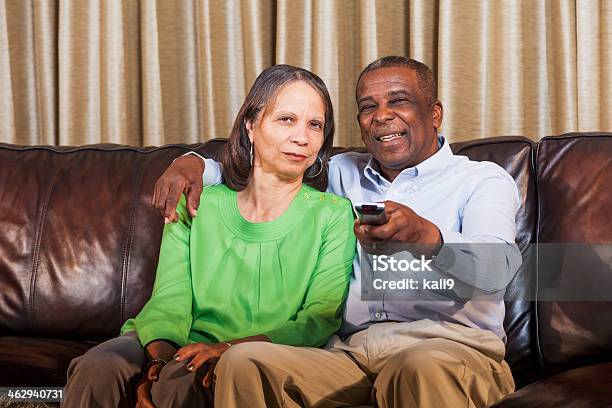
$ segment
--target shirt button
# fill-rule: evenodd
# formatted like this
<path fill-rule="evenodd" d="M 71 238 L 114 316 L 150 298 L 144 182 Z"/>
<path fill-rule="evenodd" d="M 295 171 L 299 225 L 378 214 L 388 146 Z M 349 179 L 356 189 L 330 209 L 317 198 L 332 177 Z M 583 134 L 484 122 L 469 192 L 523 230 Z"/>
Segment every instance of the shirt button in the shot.
<path fill-rule="evenodd" d="M 375 314 L 375 318 L 377 319 L 381 319 L 383 314 L 380 312 L 376 312 Z"/>

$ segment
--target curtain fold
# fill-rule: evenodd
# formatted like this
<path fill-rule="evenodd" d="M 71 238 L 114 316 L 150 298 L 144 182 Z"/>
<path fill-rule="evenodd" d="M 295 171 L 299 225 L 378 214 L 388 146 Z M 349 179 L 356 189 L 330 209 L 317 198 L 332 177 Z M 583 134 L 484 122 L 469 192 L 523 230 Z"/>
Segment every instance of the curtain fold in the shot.
<path fill-rule="evenodd" d="M 0 142 L 24 144 L 60 144 L 119 143 L 133 145 L 158 145 L 168 143 L 192 143 L 227 135 L 246 93 L 260 71 L 275 62 L 302 66 L 320 75 L 327 84 L 334 104 L 337 124 L 336 145 L 361 146 L 354 95 L 357 76 L 368 63 L 383 55 L 405 55 L 426 62 L 437 73 L 439 97 L 445 108 L 442 132 L 452 141 L 502 135 L 524 135 L 533 139 L 573 131 L 612 131 L 612 2 L 607 0 L 385 0 L 225 0 L 0 0 Z"/>

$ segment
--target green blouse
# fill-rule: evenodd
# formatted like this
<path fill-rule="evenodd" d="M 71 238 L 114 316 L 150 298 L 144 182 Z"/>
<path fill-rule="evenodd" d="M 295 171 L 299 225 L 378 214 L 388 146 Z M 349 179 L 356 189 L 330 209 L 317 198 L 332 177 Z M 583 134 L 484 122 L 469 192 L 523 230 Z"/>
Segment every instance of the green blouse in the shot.
<path fill-rule="evenodd" d="M 299 346 L 322 346 L 339 327 L 355 250 L 352 209 L 349 201 L 329 193 L 322 193 L 304 184 L 283 215 L 271 222 L 252 223 L 242 218 L 237 205 L 237 193 L 224 185 L 204 187 L 201 197 L 199 215 L 193 220 L 187 215 L 184 197 L 178 207 L 179 223 L 166 225 L 164 229 L 156 278 L 151 298 L 137 316 L 124 324 L 120 332 L 136 331 L 143 346 L 156 339 L 169 340 L 181 346 L 194 342 L 212 343 L 261 334 L 268 336 L 275 343 Z"/>

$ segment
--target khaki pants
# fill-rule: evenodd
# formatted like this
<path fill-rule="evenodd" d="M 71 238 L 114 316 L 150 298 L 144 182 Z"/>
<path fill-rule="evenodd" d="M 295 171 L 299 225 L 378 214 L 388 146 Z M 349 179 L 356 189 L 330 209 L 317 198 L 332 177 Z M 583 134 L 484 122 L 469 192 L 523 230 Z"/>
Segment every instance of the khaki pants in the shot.
<path fill-rule="evenodd" d="M 334 335 L 325 349 L 302 348 L 258 342 L 235 345 L 225 352 L 216 367 L 215 408 L 251 407 L 335 407 L 357 405 L 376 405 L 380 407 L 458 408 L 465 407 L 488 407 L 515 389 L 509 366 L 504 360 L 504 343 L 491 332 L 469 328 L 459 325 L 423 320 L 415 322 L 375 324 L 343 341 Z"/>
<path fill-rule="evenodd" d="M 218 408 L 275 407 L 332 407 L 370 405 L 404 408 L 488 407 L 515 389 L 509 366 L 504 360 L 504 345 L 493 333 L 453 324 L 422 320 L 416 322 L 375 324 L 343 341 L 334 335 L 325 349 L 294 347 L 261 342 L 245 343 L 233 346 L 223 354 L 215 369 L 214 407 Z M 130 335 L 110 340 L 95 347 L 71 363 L 68 373 L 69 377 L 63 407 L 104 407 L 133 406 L 133 389 L 146 359 L 136 335 Z M 152 387 L 152 399 L 157 407 L 211 407 L 211 394 L 201 386 L 201 373 L 189 373 L 184 364 L 172 361 L 162 370 L 159 381 Z"/>

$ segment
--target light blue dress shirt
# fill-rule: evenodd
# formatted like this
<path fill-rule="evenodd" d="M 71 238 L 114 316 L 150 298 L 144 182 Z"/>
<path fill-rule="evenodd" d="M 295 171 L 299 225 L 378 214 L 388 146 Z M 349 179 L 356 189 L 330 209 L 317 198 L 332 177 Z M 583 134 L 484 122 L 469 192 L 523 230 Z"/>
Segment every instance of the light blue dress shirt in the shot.
<path fill-rule="evenodd" d="M 456 323 L 491 331 L 506 341 L 503 325 L 505 310 L 503 300 L 504 289 L 513 277 L 521 263 L 521 254 L 515 242 L 516 229 L 515 218 L 519 204 L 518 190 L 512 177 L 502 168 L 495 163 L 471 161 L 466 157 L 453 154 L 445 139 L 439 135 L 439 150 L 433 155 L 415 167 L 404 169 L 391 183 L 380 173 L 376 162 L 369 153 L 349 152 L 333 156 L 329 163 L 328 191 L 348 198 L 353 204 L 389 200 L 408 206 L 419 215 L 429 220 L 439 228 L 445 244 L 434 261 L 435 273 L 442 277 L 449 277 L 476 288 L 476 295 L 468 299 L 446 298 L 415 300 L 388 300 L 362 301 L 361 262 L 362 247 L 358 244 L 348 298 L 344 310 L 344 322 L 339 334 L 345 337 L 374 323 L 386 321 L 412 321 L 426 319 Z M 222 183 L 220 163 L 205 158 L 204 185 Z"/>

